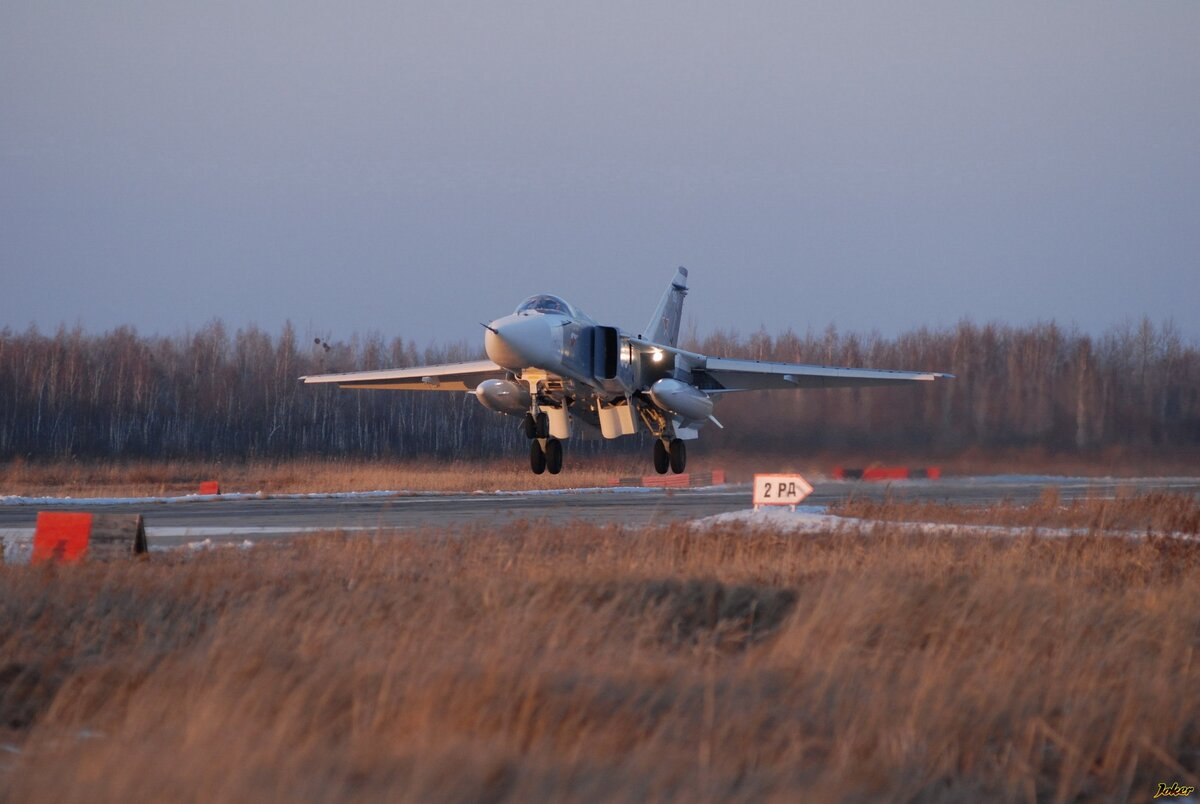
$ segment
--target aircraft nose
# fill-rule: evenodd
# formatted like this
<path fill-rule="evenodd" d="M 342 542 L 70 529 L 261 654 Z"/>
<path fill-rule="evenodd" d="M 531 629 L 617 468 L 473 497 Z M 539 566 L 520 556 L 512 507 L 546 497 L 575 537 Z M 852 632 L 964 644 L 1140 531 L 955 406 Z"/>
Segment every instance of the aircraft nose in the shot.
<path fill-rule="evenodd" d="M 552 334 L 550 325 L 543 316 L 512 316 L 492 322 L 485 334 L 485 349 L 490 359 L 502 367 L 516 370 L 533 367 L 541 367 L 546 364 L 552 351 Z"/>

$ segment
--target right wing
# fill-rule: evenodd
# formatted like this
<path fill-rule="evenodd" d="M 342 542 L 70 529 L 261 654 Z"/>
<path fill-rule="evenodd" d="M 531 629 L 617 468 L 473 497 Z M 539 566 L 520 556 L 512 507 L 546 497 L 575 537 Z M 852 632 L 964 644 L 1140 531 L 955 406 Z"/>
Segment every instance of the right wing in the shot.
<path fill-rule="evenodd" d="M 953 379 L 954 375 L 945 373 L 833 367 L 808 364 L 797 364 L 714 357 L 693 352 L 639 338 L 629 338 L 630 343 L 645 351 L 666 351 L 674 354 L 698 381 L 697 386 L 708 393 L 724 393 L 737 391 L 809 388 L 844 388 L 901 385 L 914 382 L 932 382 L 944 379 Z"/>
<path fill-rule="evenodd" d="M 714 390 L 730 391 L 808 388 L 839 388 L 900 385 L 914 382 L 931 382 L 942 379 L 950 379 L 954 376 L 943 373 L 831 367 L 817 365 L 780 363 L 709 357 L 705 356 L 702 364 L 692 371 L 705 376 L 715 384 Z"/>
<path fill-rule="evenodd" d="M 443 391 L 473 391 L 480 382 L 487 379 L 501 379 L 507 376 L 506 370 L 489 360 L 477 361 L 385 370 L 304 376 L 300 378 L 305 384 L 335 383 L 342 388 Z"/>

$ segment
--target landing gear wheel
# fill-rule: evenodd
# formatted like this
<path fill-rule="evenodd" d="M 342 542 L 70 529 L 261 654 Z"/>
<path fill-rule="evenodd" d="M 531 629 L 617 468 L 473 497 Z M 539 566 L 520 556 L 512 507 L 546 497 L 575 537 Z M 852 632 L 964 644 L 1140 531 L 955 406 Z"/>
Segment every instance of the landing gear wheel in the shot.
<path fill-rule="evenodd" d="M 533 439 L 537 437 L 537 425 L 532 413 L 526 413 L 523 420 L 523 429 L 526 439 Z"/>
<path fill-rule="evenodd" d="M 557 474 L 561 471 L 563 463 L 563 450 L 561 442 L 557 439 L 551 438 L 546 441 L 545 450 L 545 463 L 547 471 L 551 474 Z"/>
<path fill-rule="evenodd" d="M 536 419 L 536 438 L 545 438 L 549 437 L 549 420 L 548 415 L 544 412 L 538 412 Z"/>
<path fill-rule="evenodd" d="M 541 474 L 547 469 L 547 459 L 540 443 L 535 438 L 530 445 L 530 465 L 534 474 Z"/>
<path fill-rule="evenodd" d="M 677 474 L 684 472 L 686 465 L 686 447 L 685 442 L 679 439 L 673 439 L 670 444 L 669 453 L 670 469 Z"/>
<path fill-rule="evenodd" d="M 666 444 L 660 439 L 656 439 L 654 444 L 653 453 L 653 464 L 656 472 L 661 475 L 668 473 L 670 458 Z"/>

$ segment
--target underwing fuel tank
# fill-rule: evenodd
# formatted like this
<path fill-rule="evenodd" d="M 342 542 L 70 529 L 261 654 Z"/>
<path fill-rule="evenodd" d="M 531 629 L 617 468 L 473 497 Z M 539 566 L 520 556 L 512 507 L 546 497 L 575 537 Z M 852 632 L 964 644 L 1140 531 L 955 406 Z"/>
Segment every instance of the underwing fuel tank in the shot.
<path fill-rule="evenodd" d="M 524 387 L 509 380 L 489 379 L 480 383 L 474 391 L 475 396 L 481 404 L 493 411 L 513 415 L 521 415 L 529 411 L 531 406 L 531 400 L 528 390 Z"/>
<path fill-rule="evenodd" d="M 669 378 L 657 380 L 651 387 L 649 393 L 656 406 L 668 412 L 674 413 L 690 421 L 705 421 L 712 415 L 713 405 L 712 399 L 702 391 L 684 382 Z"/>

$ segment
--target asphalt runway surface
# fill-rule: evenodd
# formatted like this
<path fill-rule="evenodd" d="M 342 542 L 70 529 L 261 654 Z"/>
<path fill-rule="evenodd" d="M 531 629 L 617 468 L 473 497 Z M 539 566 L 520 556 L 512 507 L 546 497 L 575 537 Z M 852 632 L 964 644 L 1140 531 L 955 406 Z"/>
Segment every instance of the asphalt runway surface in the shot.
<path fill-rule="evenodd" d="M 341 496 L 247 497 L 124 501 L 101 504 L 80 499 L 65 501 L 0 499 L 0 533 L 10 536 L 32 532 L 38 511 L 53 510 L 143 514 L 151 547 L 170 547 L 206 539 L 217 541 L 256 541 L 318 530 L 392 531 L 429 529 L 451 531 L 467 527 L 504 529 L 505 524 L 519 520 L 541 521 L 560 527 L 579 521 L 604 524 L 649 525 L 696 519 L 751 507 L 751 487 L 747 484 L 695 489 L 589 489 L 537 492 L 414 494 L 405 493 Z M 1200 478 L 1075 478 L 1044 476 L 995 476 L 877 483 L 840 481 L 815 483 L 815 490 L 803 505 L 823 506 L 852 497 L 881 498 L 984 505 L 1007 500 L 1024 503 L 1035 501 L 1047 487 L 1055 487 L 1063 500 L 1085 497 L 1110 497 L 1123 492 L 1160 490 L 1200 496 Z"/>

